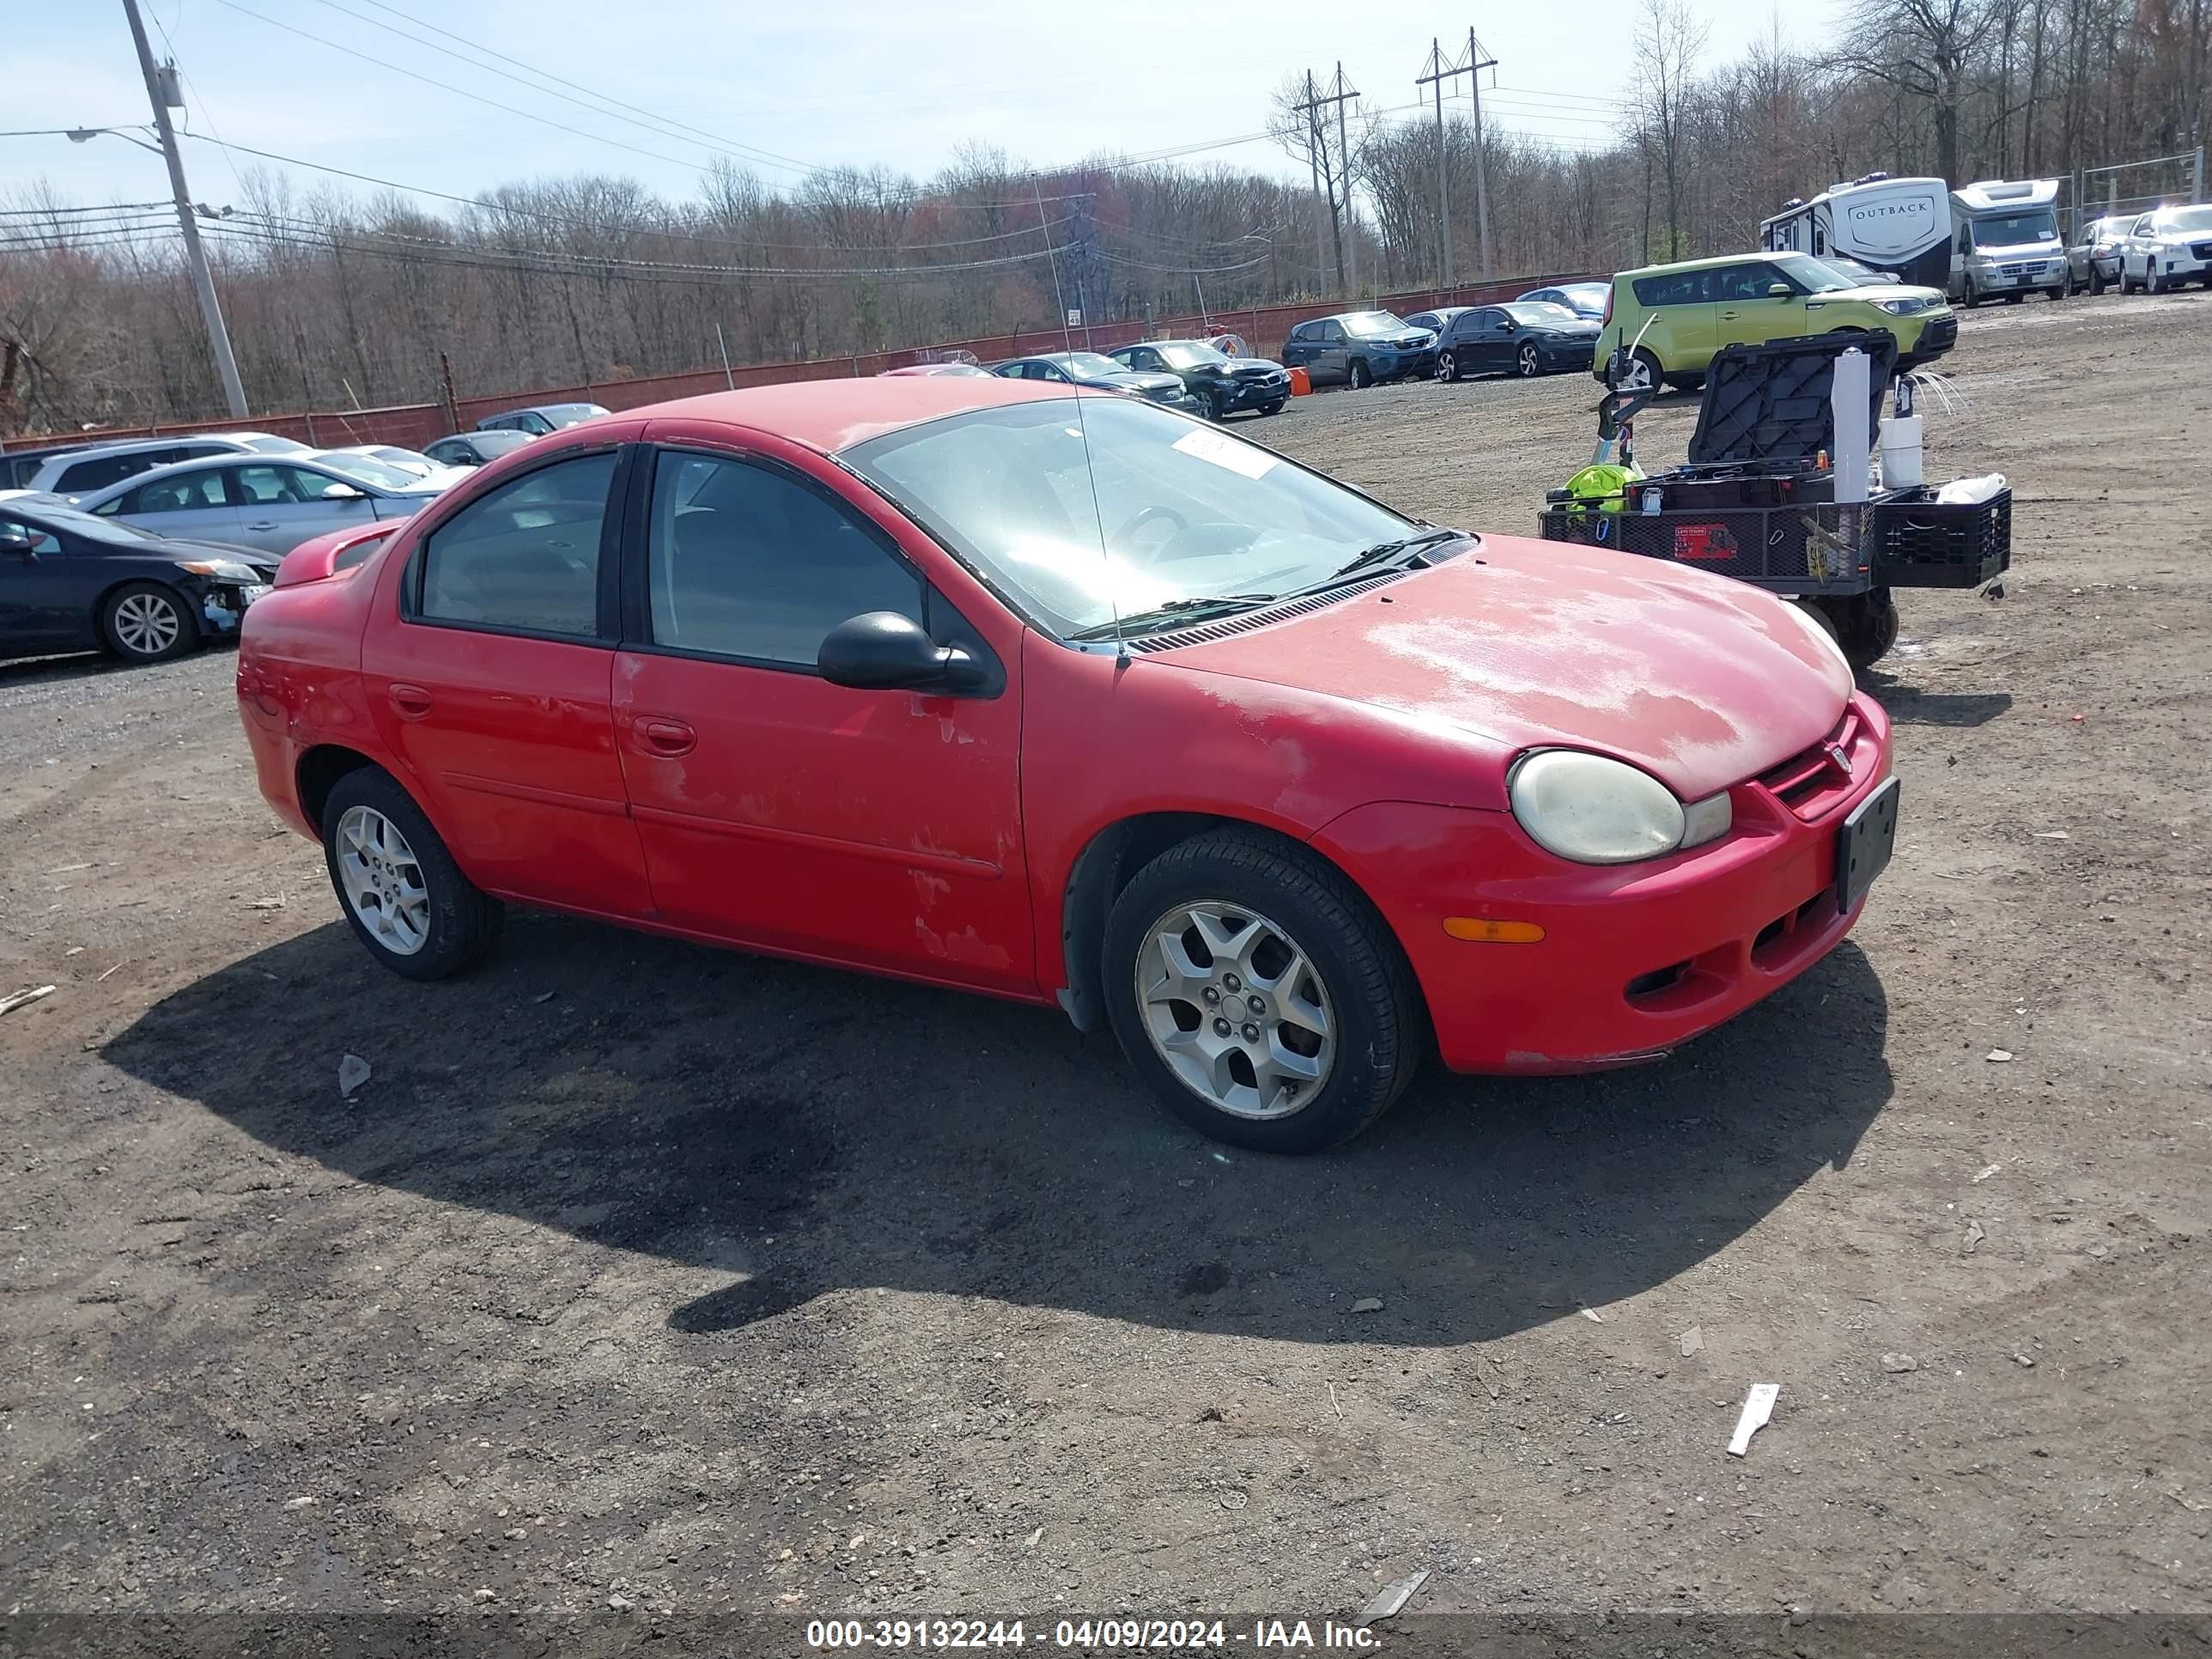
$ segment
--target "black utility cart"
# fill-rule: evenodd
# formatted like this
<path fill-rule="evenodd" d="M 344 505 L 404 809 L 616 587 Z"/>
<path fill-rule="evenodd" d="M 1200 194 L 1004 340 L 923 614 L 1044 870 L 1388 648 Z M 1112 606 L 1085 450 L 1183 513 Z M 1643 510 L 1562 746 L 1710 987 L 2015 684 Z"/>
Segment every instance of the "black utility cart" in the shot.
<path fill-rule="evenodd" d="M 1980 588 L 2009 568 L 2010 490 L 1967 505 L 1938 504 L 1934 488 L 1873 489 L 1864 501 L 1836 501 L 1834 365 L 1847 349 L 1869 358 L 1869 450 L 1876 449 L 1883 404 L 1895 385 L 1901 414 L 1910 411 L 1911 383 L 1895 381 L 1896 344 L 1889 335 L 1844 332 L 1724 348 L 1711 362 L 1686 465 L 1648 477 L 1633 477 L 1601 495 L 1553 490 L 1540 520 L 1542 536 L 1690 564 L 1795 599 L 1828 626 L 1854 665 L 1863 668 L 1884 656 L 1897 638 L 1896 587 Z M 1600 410 L 1601 449 L 1619 441 L 1624 463 L 1632 460 L 1632 417 L 1656 393 L 1650 390 L 1609 393 Z"/>

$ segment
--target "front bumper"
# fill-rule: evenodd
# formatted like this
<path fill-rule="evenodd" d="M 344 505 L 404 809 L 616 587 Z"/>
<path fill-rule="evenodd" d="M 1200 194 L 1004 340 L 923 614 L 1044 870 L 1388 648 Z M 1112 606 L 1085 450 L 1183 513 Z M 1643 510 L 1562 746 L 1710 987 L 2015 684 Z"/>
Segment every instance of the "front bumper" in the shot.
<path fill-rule="evenodd" d="M 1370 374 L 1378 381 L 1426 377 L 1433 373 L 1436 358 L 1435 348 L 1406 351 L 1370 351 L 1364 355 Z"/>
<path fill-rule="evenodd" d="M 2150 258 L 2149 270 L 2162 282 L 2197 280 L 2212 275 L 2212 244 L 2207 244 L 2204 252 L 2194 247 L 2160 250 Z"/>
<path fill-rule="evenodd" d="M 1288 374 L 1285 372 L 1267 380 L 1231 380 L 1218 383 L 1223 412 L 1234 412 L 1262 407 L 1286 400 L 1291 394 Z"/>
<path fill-rule="evenodd" d="M 1985 295 L 2020 291 L 2031 292 L 2061 286 L 2069 281 L 2069 267 L 2064 258 L 2047 257 L 2022 260 L 2006 260 L 1992 264 L 1969 267 L 1977 294 Z"/>
<path fill-rule="evenodd" d="M 1734 827 L 1720 842 L 1645 865 L 1603 868 L 1569 865 L 1536 848 L 1508 813 L 1387 802 L 1355 809 L 1326 827 L 1314 844 L 1359 880 L 1395 931 L 1425 994 L 1442 1060 L 1455 1071 L 1497 1073 L 1571 1073 L 1650 1060 L 1725 1022 L 1786 984 L 1838 945 L 1863 909 L 1841 910 L 1837 895 L 1837 838 L 1845 817 L 1889 775 L 1888 721 L 1877 704 L 1856 693 L 1836 733 L 1852 764 L 1848 781 L 1812 751 L 1731 790 Z M 1445 916 L 1537 922 L 1546 932 L 1540 943 L 1464 943 L 1443 933 Z"/>
<path fill-rule="evenodd" d="M 1958 321 L 1955 313 L 1947 311 L 1925 317 L 1911 346 L 1901 351 L 1901 362 L 1907 366 L 1925 363 L 1946 353 L 1955 345 L 1958 336 Z"/>
<path fill-rule="evenodd" d="M 1570 341 L 1544 342 L 1539 341 L 1540 361 L 1546 371 L 1559 372 L 1577 371 L 1592 372 L 1597 368 L 1595 341 Z"/>

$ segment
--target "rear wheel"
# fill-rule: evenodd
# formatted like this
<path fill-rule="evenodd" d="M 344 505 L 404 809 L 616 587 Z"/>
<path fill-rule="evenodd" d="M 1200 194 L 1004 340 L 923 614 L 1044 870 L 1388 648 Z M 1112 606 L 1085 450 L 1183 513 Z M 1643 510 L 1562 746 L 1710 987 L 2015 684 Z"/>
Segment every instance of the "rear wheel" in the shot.
<path fill-rule="evenodd" d="M 198 643 L 199 629 L 191 605 L 178 591 L 152 581 L 127 583 L 108 597 L 100 609 L 101 634 L 112 652 L 131 661 L 146 663 L 171 659 L 191 651 Z"/>
<path fill-rule="evenodd" d="M 425 815 L 396 780 L 375 767 L 349 772 L 335 786 L 325 806 L 322 826 L 328 872 L 349 925 L 374 957 L 401 975 L 421 981 L 440 979 L 461 971 L 489 953 L 503 928 L 504 907 L 467 880 Z"/>
<path fill-rule="evenodd" d="M 1374 384 L 1373 377 L 1365 360 L 1353 360 L 1349 371 L 1349 384 L 1352 388 L 1357 390 L 1368 388 Z"/>
<path fill-rule="evenodd" d="M 1532 378 L 1542 373 L 1540 355 L 1533 343 L 1524 343 L 1520 349 L 1516 357 L 1517 372 L 1522 378 Z"/>
<path fill-rule="evenodd" d="M 1315 1152 L 1349 1138 L 1378 1116 L 1401 1092 L 1426 1051 L 1426 1023 L 1413 981 L 1395 940 L 1366 900 L 1340 872 L 1291 844 L 1252 830 L 1221 830 L 1181 842 L 1140 871 L 1116 902 L 1108 921 L 1103 958 L 1115 1031 L 1131 1063 L 1170 1109 L 1200 1133 L 1241 1146 L 1285 1153 Z"/>

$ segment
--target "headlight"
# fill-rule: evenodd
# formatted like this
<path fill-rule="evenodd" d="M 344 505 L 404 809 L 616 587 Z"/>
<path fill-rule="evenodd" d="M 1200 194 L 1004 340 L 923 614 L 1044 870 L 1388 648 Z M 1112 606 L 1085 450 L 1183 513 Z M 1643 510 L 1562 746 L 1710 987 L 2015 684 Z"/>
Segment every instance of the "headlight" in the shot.
<path fill-rule="evenodd" d="M 262 581 L 261 576 L 249 567 L 234 561 L 180 561 L 179 568 L 192 574 L 237 583 L 253 584 Z"/>
<path fill-rule="evenodd" d="M 1921 301 L 1908 297 L 1878 301 L 1875 302 L 1880 309 L 1894 315 L 1910 314 L 1921 308 Z"/>
<path fill-rule="evenodd" d="M 1534 840 L 1556 855 L 1579 863 L 1611 866 L 1651 859 L 1717 837 L 1730 827 L 1729 799 L 1724 793 L 1686 809 L 1672 793 L 1650 775 L 1623 763 L 1578 750 L 1551 750 L 1530 753 L 1516 764 L 1507 781 L 1514 817 Z"/>

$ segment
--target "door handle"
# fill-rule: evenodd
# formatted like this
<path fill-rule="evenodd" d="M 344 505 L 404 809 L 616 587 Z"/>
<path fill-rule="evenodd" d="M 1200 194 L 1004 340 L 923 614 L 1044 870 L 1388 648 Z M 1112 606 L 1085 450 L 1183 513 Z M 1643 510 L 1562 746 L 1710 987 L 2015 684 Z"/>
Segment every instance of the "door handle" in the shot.
<path fill-rule="evenodd" d="M 664 717 L 641 717 L 635 721 L 634 728 L 645 751 L 658 757 L 679 757 L 690 752 L 696 745 L 696 733 L 693 727 L 683 722 Z"/>
<path fill-rule="evenodd" d="M 270 531 L 280 527 L 276 520 L 265 520 L 248 524 L 246 527 L 254 531 Z"/>
<path fill-rule="evenodd" d="M 408 684 L 396 683 L 388 687 L 387 696 L 390 703 L 401 718 L 412 720 L 422 719 L 430 714 L 433 705 L 430 695 L 424 688 Z"/>

